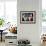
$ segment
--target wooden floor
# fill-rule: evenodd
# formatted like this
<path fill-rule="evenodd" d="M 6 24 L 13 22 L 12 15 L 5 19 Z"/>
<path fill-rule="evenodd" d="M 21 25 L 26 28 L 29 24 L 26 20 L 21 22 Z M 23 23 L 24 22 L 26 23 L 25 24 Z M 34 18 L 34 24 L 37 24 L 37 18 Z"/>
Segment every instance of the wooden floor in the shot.
<path fill-rule="evenodd" d="M 46 43 L 41 44 L 43 45 L 32 44 L 32 46 L 46 46 Z M 3 41 L 1 42 L 0 40 L 0 46 L 5 46 L 5 41 Z"/>
<path fill-rule="evenodd" d="M 2 43 L 0 40 L 0 46 L 5 46 L 5 42 L 3 41 Z"/>

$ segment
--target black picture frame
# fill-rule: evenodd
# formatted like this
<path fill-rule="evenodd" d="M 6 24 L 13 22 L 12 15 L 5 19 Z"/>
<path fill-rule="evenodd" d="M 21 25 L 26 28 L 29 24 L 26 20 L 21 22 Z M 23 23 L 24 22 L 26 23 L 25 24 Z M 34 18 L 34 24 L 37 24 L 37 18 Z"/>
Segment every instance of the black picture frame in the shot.
<path fill-rule="evenodd" d="M 35 24 L 36 22 L 36 11 L 20 11 L 20 24 Z"/>

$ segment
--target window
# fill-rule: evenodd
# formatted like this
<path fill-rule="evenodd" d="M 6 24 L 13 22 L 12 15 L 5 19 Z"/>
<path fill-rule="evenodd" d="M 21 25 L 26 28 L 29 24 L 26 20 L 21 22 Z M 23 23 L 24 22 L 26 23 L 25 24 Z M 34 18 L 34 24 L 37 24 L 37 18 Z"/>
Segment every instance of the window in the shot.
<path fill-rule="evenodd" d="M 45 34 L 46 30 L 46 0 L 42 0 L 42 30 Z"/>
<path fill-rule="evenodd" d="M 8 22 L 9 20 L 9 22 L 17 24 L 17 2 L 15 1 L 6 1 L 6 5 L 5 3 L 6 9 L 6 16 Z"/>
<path fill-rule="evenodd" d="M 17 0 L 6 0 L 4 1 L 0 1 L 0 17 L 4 18 L 6 22 L 7 24 L 7 22 L 11 22 L 12 24 L 16 24 L 17 27 Z"/>
<path fill-rule="evenodd" d="M 46 0 L 42 0 L 42 9 L 46 9 Z"/>
<path fill-rule="evenodd" d="M 0 17 L 4 16 L 4 2 L 1 2 L 0 0 Z"/>

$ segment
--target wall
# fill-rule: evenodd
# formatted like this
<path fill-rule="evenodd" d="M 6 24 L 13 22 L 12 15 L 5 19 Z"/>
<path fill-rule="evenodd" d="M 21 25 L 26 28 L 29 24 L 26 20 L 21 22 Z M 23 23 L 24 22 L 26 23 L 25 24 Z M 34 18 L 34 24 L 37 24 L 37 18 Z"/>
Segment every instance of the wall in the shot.
<path fill-rule="evenodd" d="M 18 0 L 17 3 L 17 13 L 18 17 L 17 15 L 18 19 L 17 17 L 18 22 L 17 20 L 18 28 L 18 39 L 29 39 L 32 44 L 35 46 L 39 46 L 40 44 L 39 45 L 40 41 L 40 36 L 41 32 L 40 28 L 41 24 L 41 11 L 40 13 L 42 5 L 41 4 L 42 0 Z M 36 11 L 36 24 L 20 24 L 20 11 Z M 34 44 L 35 44 L 36 45 L 34 45 Z"/>

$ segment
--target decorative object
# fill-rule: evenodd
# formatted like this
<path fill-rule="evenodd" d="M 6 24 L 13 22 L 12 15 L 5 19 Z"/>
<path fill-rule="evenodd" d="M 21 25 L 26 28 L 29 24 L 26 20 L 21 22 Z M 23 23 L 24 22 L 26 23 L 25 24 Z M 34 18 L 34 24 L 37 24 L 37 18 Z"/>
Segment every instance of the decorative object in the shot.
<path fill-rule="evenodd" d="M 18 42 L 18 46 L 33 46 L 31 45 L 29 40 L 20 39 Z"/>
<path fill-rule="evenodd" d="M 41 46 L 46 46 L 46 33 L 43 33 L 41 36 Z"/>
<path fill-rule="evenodd" d="M 23 24 L 35 24 L 36 22 L 36 12 L 34 11 L 20 11 L 20 23 Z"/>
<path fill-rule="evenodd" d="M 5 22 L 3 18 L 0 18 L 0 27 L 3 26 L 4 22 Z"/>
<path fill-rule="evenodd" d="M 42 42 L 46 42 L 46 34 L 42 34 L 41 37 Z"/>
<path fill-rule="evenodd" d="M 13 26 L 10 26 L 9 30 L 12 34 L 13 33 L 17 34 L 17 27 L 16 27 L 12 25 Z"/>
<path fill-rule="evenodd" d="M 20 40 L 19 39 L 18 44 L 30 44 L 30 41 L 28 40 Z"/>

